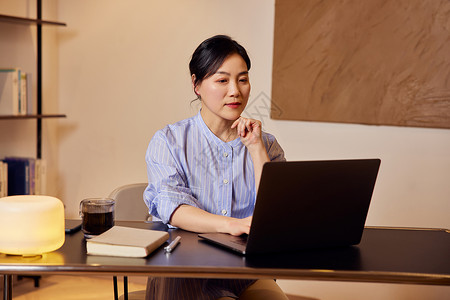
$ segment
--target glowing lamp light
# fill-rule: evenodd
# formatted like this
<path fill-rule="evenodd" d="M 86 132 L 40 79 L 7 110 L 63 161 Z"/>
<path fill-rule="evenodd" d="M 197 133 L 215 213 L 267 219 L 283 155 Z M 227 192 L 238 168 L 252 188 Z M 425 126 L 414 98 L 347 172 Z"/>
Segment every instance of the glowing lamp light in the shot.
<path fill-rule="evenodd" d="M 64 208 L 63 204 L 59 199 L 50 196 L 32 195 L 24 195 L 22 196 L 11 196 L 0 198 L 0 253 L 29 256 L 41 254 L 59 249 L 64 244 L 65 238 L 65 231 Z"/>

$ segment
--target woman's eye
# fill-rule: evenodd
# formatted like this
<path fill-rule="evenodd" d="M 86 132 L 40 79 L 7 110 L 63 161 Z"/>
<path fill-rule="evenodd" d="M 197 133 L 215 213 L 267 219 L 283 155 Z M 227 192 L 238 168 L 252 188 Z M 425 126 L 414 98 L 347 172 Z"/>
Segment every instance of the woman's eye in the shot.
<path fill-rule="evenodd" d="M 227 79 L 220 79 L 218 80 L 217 81 L 217 82 L 222 83 L 226 83 L 227 81 Z"/>
<path fill-rule="evenodd" d="M 242 78 L 238 81 L 246 83 L 247 81 L 248 83 L 248 78 Z"/>

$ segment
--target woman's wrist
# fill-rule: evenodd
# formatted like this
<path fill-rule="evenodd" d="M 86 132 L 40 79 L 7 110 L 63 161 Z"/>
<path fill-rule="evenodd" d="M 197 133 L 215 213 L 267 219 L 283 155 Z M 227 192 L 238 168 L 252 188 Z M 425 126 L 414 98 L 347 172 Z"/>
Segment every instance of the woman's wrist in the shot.
<path fill-rule="evenodd" d="M 268 161 L 269 161 L 269 158 L 266 149 L 264 145 L 261 140 L 261 143 L 254 144 L 249 146 L 247 146 L 249 152 L 254 164 L 263 164 Z"/>
<path fill-rule="evenodd" d="M 216 224 L 216 231 L 220 233 L 229 233 L 230 223 L 230 221 L 231 217 L 222 216 L 218 216 L 217 214 L 218 221 Z"/>

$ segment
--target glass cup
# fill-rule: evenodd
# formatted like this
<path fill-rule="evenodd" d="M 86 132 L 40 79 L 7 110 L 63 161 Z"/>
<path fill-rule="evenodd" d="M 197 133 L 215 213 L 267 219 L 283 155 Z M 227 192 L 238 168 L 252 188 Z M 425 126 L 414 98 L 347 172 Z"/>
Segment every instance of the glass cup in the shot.
<path fill-rule="evenodd" d="M 81 201 L 79 208 L 80 217 L 82 218 L 82 230 L 84 234 L 85 238 L 91 238 L 104 232 L 113 227 L 114 225 L 115 201 L 109 198 L 89 198 Z"/>

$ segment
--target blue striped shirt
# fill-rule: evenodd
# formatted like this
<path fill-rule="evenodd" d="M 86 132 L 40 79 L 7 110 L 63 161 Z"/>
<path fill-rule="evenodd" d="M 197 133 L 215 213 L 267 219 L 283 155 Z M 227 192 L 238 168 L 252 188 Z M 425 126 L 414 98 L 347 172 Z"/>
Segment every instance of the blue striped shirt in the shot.
<path fill-rule="evenodd" d="M 239 138 L 229 142 L 225 142 L 221 140 L 211 132 L 204 122 L 199 112 L 196 116 L 167 126 L 156 133 L 150 142 L 146 154 L 147 171 L 149 184 L 144 193 L 144 199 L 149 209 L 150 214 L 160 219 L 165 223 L 169 223 L 172 214 L 178 206 L 185 204 L 194 206 L 214 214 L 223 215 L 238 218 L 243 218 L 252 215 L 256 199 L 254 168 L 250 154 Z M 177 300 L 187 299 L 206 300 L 228 297 L 236 298 L 255 280 L 233 279 L 195 279 L 173 278 L 149 278 L 147 289 L 146 299 Z M 270 161 L 276 161 L 285 160 L 283 151 L 273 136 L 263 132 L 262 136 Z"/>
<path fill-rule="evenodd" d="M 149 209 L 150 214 L 160 219 L 165 223 L 169 223 L 171 215 L 178 206 L 185 204 L 197 207 L 214 214 L 223 215 L 238 218 L 243 218 L 252 215 L 256 198 L 255 180 L 253 164 L 248 150 L 238 138 L 227 143 L 221 140 L 211 132 L 204 122 L 199 112 L 196 116 L 167 126 L 156 133 L 150 142 L 146 154 L 147 172 L 149 184 L 144 193 L 144 199 Z M 270 161 L 276 161 L 285 160 L 283 151 L 273 136 L 263 131 L 262 136 Z"/>

